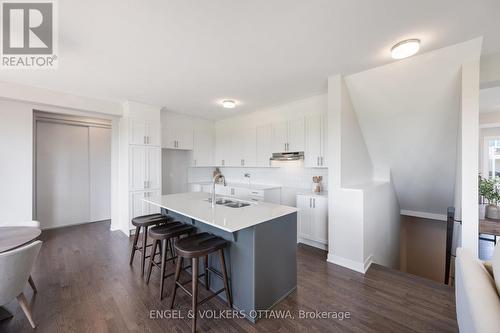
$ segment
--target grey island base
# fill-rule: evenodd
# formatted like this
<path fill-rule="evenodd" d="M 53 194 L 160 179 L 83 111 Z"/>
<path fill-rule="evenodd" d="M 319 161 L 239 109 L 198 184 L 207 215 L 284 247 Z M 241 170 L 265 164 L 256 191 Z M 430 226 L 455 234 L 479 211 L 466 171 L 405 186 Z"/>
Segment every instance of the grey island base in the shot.
<path fill-rule="evenodd" d="M 230 245 L 225 251 L 226 261 L 233 301 L 233 307 L 237 310 L 242 310 L 248 320 L 256 322 L 261 314 L 258 310 L 268 310 L 295 290 L 297 285 L 297 272 L 296 253 L 297 245 L 296 222 L 297 214 L 293 213 L 231 233 L 192 219 L 181 214 L 169 211 L 163 207 L 162 213 L 175 217 L 179 221 L 192 224 L 197 228 L 197 232 L 209 232 L 230 241 Z M 210 289 L 214 292 L 224 287 L 222 282 L 217 276 L 210 276 Z M 209 265 L 220 272 L 219 258 L 215 255 L 209 258 Z M 226 301 L 225 292 L 217 295 Z M 198 272 L 203 272 L 202 260 Z"/>
<path fill-rule="evenodd" d="M 256 322 L 263 315 L 262 310 L 268 310 L 295 290 L 297 286 L 297 263 L 296 259 L 297 245 L 297 213 L 295 208 L 264 203 L 266 204 L 258 209 L 268 208 L 275 213 L 281 210 L 279 216 L 258 223 L 235 231 L 228 231 L 210 223 L 212 221 L 201 221 L 194 216 L 193 211 L 182 212 L 176 211 L 166 206 L 176 207 L 167 203 L 172 202 L 164 197 L 148 198 L 148 202 L 162 207 L 162 213 L 167 214 L 182 222 L 192 224 L 197 228 L 197 232 L 208 232 L 228 240 L 231 244 L 225 249 L 226 263 L 234 309 L 240 311 L 250 322 Z M 217 276 L 212 275 L 209 282 L 211 290 L 215 292 L 223 287 L 223 282 Z M 220 262 L 218 256 L 215 254 L 209 258 L 209 265 L 220 272 Z M 223 214 L 225 208 L 231 216 L 235 208 L 216 207 L 217 212 L 215 215 Z M 252 214 L 252 206 L 239 209 L 242 214 Z M 225 292 L 217 295 L 226 301 Z M 202 259 L 200 263 L 199 272 L 203 272 Z M 211 209 L 210 204 L 206 202 L 207 210 Z M 200 205 L 197 201 L 193 206 Z M 283 209 L 288 209 L 284 214 Z M 199 206 L 194 210 L 200 210 Z"/>

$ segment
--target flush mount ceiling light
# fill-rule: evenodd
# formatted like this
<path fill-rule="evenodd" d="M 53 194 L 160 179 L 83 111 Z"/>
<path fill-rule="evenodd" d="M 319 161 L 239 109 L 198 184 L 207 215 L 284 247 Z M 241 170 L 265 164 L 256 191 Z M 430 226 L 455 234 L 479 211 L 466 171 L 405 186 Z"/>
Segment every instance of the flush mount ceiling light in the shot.
<path fill-rule="evenodd" d="M 391 54 L 393 59 L 401 59 L 409 57 L 415 54 L 419 51 L 420 45 L 420 40 L 418 39 L 408 39 L 398 43 L 391 48 Z"/>
<path fill-rule="evenodd" d="M 233 100 L 223 100 L 221 103 L 224 108 L 228 108 L 231 109 L 236 107 L 236 102 Z"/>

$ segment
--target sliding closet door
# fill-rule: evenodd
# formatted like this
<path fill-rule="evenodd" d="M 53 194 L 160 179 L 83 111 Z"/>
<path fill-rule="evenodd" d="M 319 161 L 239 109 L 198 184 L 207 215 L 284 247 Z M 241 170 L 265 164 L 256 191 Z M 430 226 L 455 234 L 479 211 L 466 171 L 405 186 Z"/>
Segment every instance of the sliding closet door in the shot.
<path fill-rule="evenodd" d="M 40 222 L 42 228 L 50 228 L 74 224 L 89 222 L 90 218 L 90 183 L 89 160 L 89 127 L 77 126 L 50 122 L 36 121 L 36 217 Z"/>
<path fill-rule="evenodd" d="M 106 220 L 111 219 L 111 129 L 107 128 L 93 127 L 89 127 L 89 143 L 90 165 L 90 222 Z"/>

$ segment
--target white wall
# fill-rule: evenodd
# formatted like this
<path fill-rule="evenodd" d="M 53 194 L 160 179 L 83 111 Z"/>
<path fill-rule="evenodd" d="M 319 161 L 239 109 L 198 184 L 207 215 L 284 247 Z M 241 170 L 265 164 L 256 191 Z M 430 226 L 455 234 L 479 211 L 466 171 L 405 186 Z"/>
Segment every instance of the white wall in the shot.
<path fill-rule="evenodd" d="M 273 165 L 279 165 L 279 168 L 221 168 L 221 171 L 229 182 L 242 183 L 247 184 L 249 180 L 242 175 L 247 172 L 251 175 L 250 179 L 251 183 L 269 185 L 278 185 L 282 187 L 282 204 L 292 206 L 296 206 L 296 196 L 298 192 L 312 189 L 312 176 L 323 176 L 322 183 L 326 190 L 328 182 L 328 170 L 324 168 L 320 169 L 310 168 L 304 168 L 304 161 L 287 161 L 285 162 L 273 162 Z"/>
<path fill-rule="evenodd" d="M 375 184 L 364 191 L 364 259 L 367 264 L 371 261 L 384 266 L 392 268 L 399 268 L 400 258 L 399 259 L 400 249 L 400 211 L 398 199 L 392 183 L 388 182 L 381 182 Z"/>
<path fill-rule="evenodd" d="M 78 111 L 88 111 L 115 116 L 122 116 L 122 109 L 119 101 L 111 101 L 86 97 L 78 96 L 47 89 L 23 85 L 17 83 L 0 81 L 0 99 L 21 101 L 28 104 L 40 106 L 40 109 L 46 109 L 46 107 L 56 107 L 64 109 Z"/>
<path fill-rule="evenodd" d="M 365 183 L 371 181 L 373 177 L 373 166 L 372 161 L 366 146 L 364 137 L 358 122 L 357 116 L 353 106 L 349 92 L 344 81 L 345 80 L 341 80 L 340 84 L 341 120 L 341 126 L 340 130 L 341 138 L 341 183 L 344 188 L 353 185 Z"/>
<path fill-rule="evenodd" d="M 168 194 L 188 192 L 188 173 L 190 161 L 190 156 L 191 152 L 184 150 L 166 149 L 162 149 L 162 194 L 164 195 Z"/>
<path fill-rule="evenodd" d="M 480 62 L 480 80 L 481 88 L 486 88 L 500 85 L 500 52 L 495 54 L 491 54 L 487 56 L 481 57 Z"/>
<path fill-rule="evenodd" d="M 461 138 L 461 152 L 460 157 L 461 177 L 460 181 L 461 197 L 461 216 L 456 216 L 457 219 L 462 221 L 462 247 L 469 249 L 478 258 L 478 176 L 478 152 L 479 130 L 479 52 L 476 59 L 472 58 L 462 66 L 461 85 L 461 106 L 460 110 L 461 124 L 460 132 Z"/>
<path fill-rule="evenodd" d="M 37 110 L 82 116 L 88 116 L 109 119 L 120 117 L 122 113 L 120 104 L 112 101 L 106 101 L 61 93 L 45 89 L 31 87 L 14 83 L 0 81 L 0 150 L 1 156 L 10 156 L 3 159 L 0 168 L 0 184 L 4 186 L 0 194 L 0 224 L 14 224 L 18 221 L 32 220 L 33 192 L 33 110 Z M 117 184 L 117 167 L 113 168 L 112 174 Z M 116 167 L 118 163 L 118 154 L 113 151 Z M 119 208 L 115 202 L 114 209 L 116 218 Z M 113 191 L 112 198 L 119 192 Z"/>
<path fill-rule="evenodd" d="M 349 181 L 351 177 L 342 177 L 344 167 L 348 167 L 349 163 L 344 163 L 343 159 L 349 152 L 347 148 L 360 152 L 364 151 L 364 145 L 355 114 L 353 117 L 349 101 L 343 101 L 350 98 L 346 91 L 342 76 L 338 75 L 328 78 L 328 136 L 327 155 L 331 164 L 329 169 L 328 186 L 330 190 L 329 201 L 329 225 L 328 229 L 329 235 L 328 261 L 350 268 L 357 271 L 364 272 L 364 257 L 363 246 L 364 238 L 363 221 L 364 213 L 363 190 L 343 187 L 343 178 Z M 368 179 L 372 170 L 359 175 L 361 179 Z M 345 117 L 344 112 L 349 114 L 348 119 L 351 121 L 342 121 Z M 343 131 L 354 132 L 343 137 Z M 347 143 L 342 142 L 343 138 L 352 140 Z M 369 159 L 369 155 L 365 155 L 363 159 Z M 355 145 L 361 143 L 361 148 Z"/>
<path fill-rule="evenodd" d="M 428 213 L 446 216 L 447 207 L 452 206 L 454 200 L 455 174 L 457 154 L 456 148 L 461 92 L 460 72 L 463 63 L 480 54 L 481 38 L 426 53 L 359 73 L 347 76 L 346 81 L 375 170 L 375 178 L 387 179 L 387 170 L 390 169 L 403 213 Z"/>
<path fill-rule="evenodd" d="M 356 111 L 353 107 L 349 92 L 342 77 L 339 75 L 328 78 L 328 155 L 332 164 L 329 170 L 329 186 L 330 190 L 329 203 L 329 246 L 328 261 L 364 273 L 373 262 L 395 268 L 399 267 L 399 204 L 390 179 L 390 170 L 385 171 L 389 176 L 389 181 L 374 181 L 373 176 L 373 165 L 365 143 L 364 137 L 358 122 Z"/>
<path fill-rule="evenodd" d="M 479 114 L 479 123 L 484 127 L 496 127 L 500 126 L 500 112 L 484 112 Z"/>
<path fill-rule="evenodd" d="M 32 170 L 33 162 L 33 125 L 32 110 L 28 105 L 11 101 L 0 101 L 0 156 L 2 156 L 0 163 L 0 225 L 14 224 L 21 221 L 28 221 L 32 219 L 32 206 L 33 174 Z"/>

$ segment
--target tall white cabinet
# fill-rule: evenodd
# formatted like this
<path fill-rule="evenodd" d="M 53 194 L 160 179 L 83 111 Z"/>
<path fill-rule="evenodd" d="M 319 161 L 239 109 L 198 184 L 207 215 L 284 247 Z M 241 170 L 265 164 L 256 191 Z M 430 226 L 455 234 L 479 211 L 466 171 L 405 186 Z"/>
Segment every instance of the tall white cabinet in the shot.
<path fill-rule="evenodd" d="M 298 242 L 317 247 L 323 249 L 327 249 L 328 239 L 328 199 L 326 196 L 316 195 L 298 194 L 297 197 L 298 218 L 297 225 Z"/>
<path fill-rule="evenodd" d="M 120 193 L 127 193 L 127 197 L 120 198 L 120 211 L 124 232 L 133 229 L 130 221 L 134 217 L 159 212 L 160 209 L 144 202 L 143 198 L 161 194 L 161 136 L 160 107 L 134 102 L 125 102 L 124 107 L 124 114 L 120 121 L 120 183 L 123 188 Z"/>

